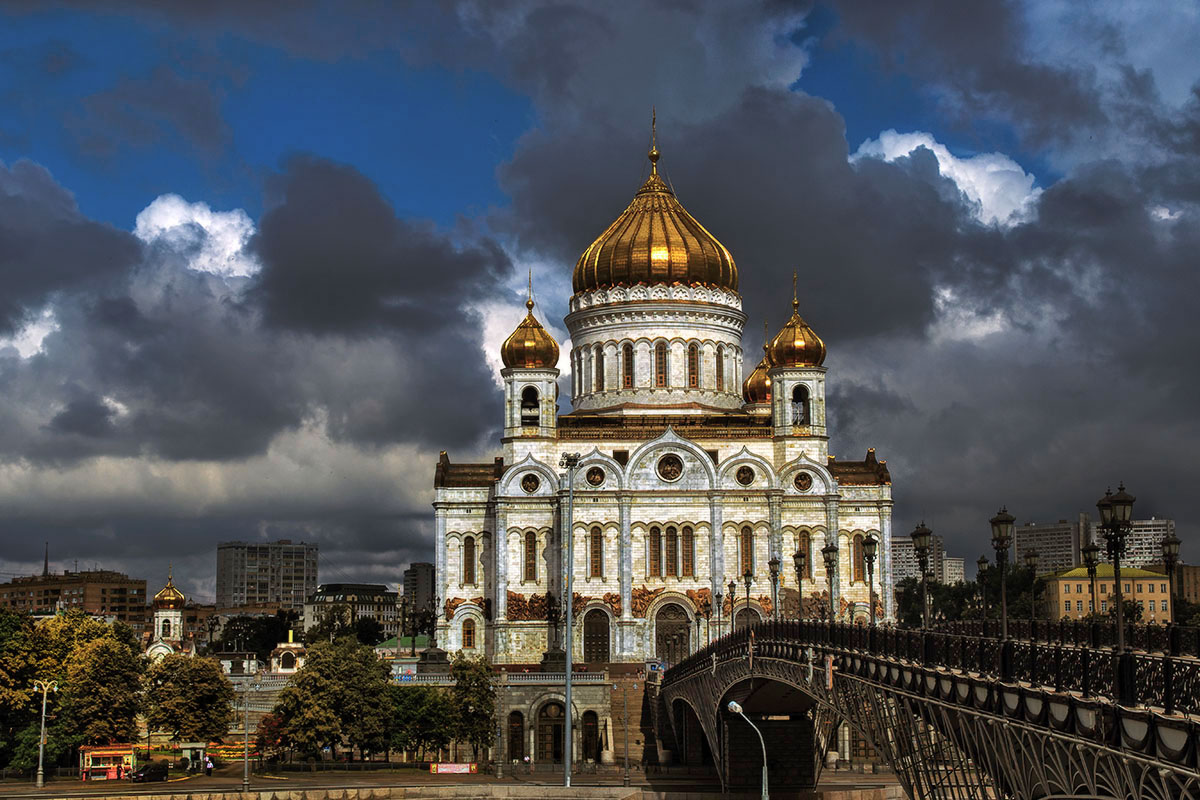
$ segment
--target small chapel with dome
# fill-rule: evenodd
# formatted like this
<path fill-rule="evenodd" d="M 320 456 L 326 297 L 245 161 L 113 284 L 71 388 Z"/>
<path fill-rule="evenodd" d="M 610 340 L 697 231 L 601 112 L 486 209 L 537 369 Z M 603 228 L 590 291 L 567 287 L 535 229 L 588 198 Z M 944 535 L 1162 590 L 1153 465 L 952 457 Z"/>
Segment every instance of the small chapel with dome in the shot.
<path fill-rule="evenodd" d="M 538 665 L 547 651 L 570 641 L 576 664 L 674 663 L 723 631 L 774 616 L 866 621 L 873 603 L 880 621 L 893 615 L 890 474 L 871 449 L 862 460 L 845 461 L 829 455 L 826 407 L 826 345 L 801 316 L 794 290 L 790 317 L 748 369 L 742 341 L 747 319 L 739 292 L 739 271 L 731 252 L 684 208 L 658 170 L 659 152 L 652 139 L 649 174 L 626 209 L 584 250 L 575 265 L 565 325 L 570 335 L 568 409 L 559 397 L 560 346 L 538 320 L 531 292 L 525 315 L 501 349 L 505 417 L 499 455 L 489 463 L 457 463 L 443 451 L 435 472 L 437 639 L 448 651 L 485 654 L 497 665 Z M 569 530 L 567 472 L 559 463 L 565 453 L 579 453 Z M 573 619 L 561 619 L 566 569 L 573 570 Z M 869 536 L 879 543 L 870 587 L 863 545 Z M 572 537 L 573 564 L 565 564 L 567 536 Z"/>
<path fill-rule="evenodd" d="M 169 568 L 167 583 L 153 597 L 151 605 L 151 628 L 149 632 L 149 642 L 145 651 L 147 656 L 155 660 L 172 653 L 194 654 L 195 646 L 190 637 L 186 635 L 184 625 L 185 595 L 174 585 L 172 571 Z"/>

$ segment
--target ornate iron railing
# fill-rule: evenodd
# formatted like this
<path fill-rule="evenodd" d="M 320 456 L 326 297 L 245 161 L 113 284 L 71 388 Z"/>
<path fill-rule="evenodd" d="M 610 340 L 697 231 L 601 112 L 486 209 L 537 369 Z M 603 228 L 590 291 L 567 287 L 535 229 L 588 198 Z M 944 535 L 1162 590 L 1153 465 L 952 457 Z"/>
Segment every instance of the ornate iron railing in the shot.
<path fill-rule="evenodd" d="M 1200 659 L 1187 655 L 1170 655 L 1169 636 L 1159 642 L 1146 637 L 1142 643 L 1168 643 L 1167 651 L 1146 647 L 1120 653 L 1106 645 L 1102 625 L 1089 629 L 1081 641 L 1079 623 L 1050 623 L 1044 633 L 1058 627 L 1060 635 L 1055 638 L 1040 637 L 1036 625 L 1032 636 L 1002 640 L 984 623 L 960 623 L 929 631 L 808 621 L 768 621 L 720 637 L 666 672 L 665 681 L 684 679 L 696 672 L 710 667 L 713 657 L 749 656 L 753 636 L 758 657 L 807 660 L 806 649 L 813 646 L 839 648 L 887 659 L 991 677 L 1006 683 L 1021 683 L 1079 693 L 1086 697 L 1111 698 L 1123 706 L 1153 708 L 1167 714 L 1200 714 Z M 1010 634 L 1031 633 L 1013 629 L 1010 622 Z"/>
<path fill-rule="evenodd" d="M 1115 623 L 1105 623 L 1081 620 L 1021 620 L 1009 619 L 1009 638 L 1092 647 L 1112 647 L 1117 640 Z M 1200 657 L 1200 627 L 1174 625 L 1126 624 L 1126 643 L 1134 650 L 1165 653 L 1176 656 Z M 1001 638 L 1001 621 L 990 620 L 967 620 L 941 623 L 936 626 L 936 631 L 975 637 Z"/>

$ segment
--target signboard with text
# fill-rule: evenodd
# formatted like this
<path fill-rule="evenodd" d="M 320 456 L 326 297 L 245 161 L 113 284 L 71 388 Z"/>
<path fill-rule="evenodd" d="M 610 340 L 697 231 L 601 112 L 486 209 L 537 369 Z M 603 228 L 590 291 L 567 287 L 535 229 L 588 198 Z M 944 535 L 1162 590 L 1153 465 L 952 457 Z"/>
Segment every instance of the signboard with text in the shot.
<path fill-rule="evenodd" d="M 434 774 L 475 774 L 477 771 L 477 763 L 430 763 L 430 772 Z"/>

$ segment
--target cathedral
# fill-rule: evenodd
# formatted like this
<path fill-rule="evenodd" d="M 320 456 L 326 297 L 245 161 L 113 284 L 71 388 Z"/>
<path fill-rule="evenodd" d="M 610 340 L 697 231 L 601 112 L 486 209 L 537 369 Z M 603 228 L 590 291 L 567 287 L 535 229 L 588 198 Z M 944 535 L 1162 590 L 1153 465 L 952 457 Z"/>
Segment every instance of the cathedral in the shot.
<path fill-rule="evenodd" d="M 683 207 L 658 171 L 659 150 L 651 143 L 649 176 L 626 208 L 577 259 L 565 325 L 570 335 L 570 412 L 559 414 L 559 345 L 537 319 L 531 293 L 526 315 L 502 346 L 504 398 L 502 452 L 492 463 L 456 463 L 443 451 L 435 472 L 437 640 L 447 651 L 486 655 L 496 664 L 533 665 L 569 641 L 575 663 L 673 663 L 735 626 L 775 616 L 865 622 L 873 602 L 880 621 L 892 617 L 890 475 L 871 449 L 862 461 L 840 461 L 828 453 L 825 344 L 800 315 L 794 290 L 788 322 L 764 345 L 762 359 L 747 362 L 741 341 L 747 319 L 739 292 L 739 272 L 731 253 Z M 573 570 L 573 615 L 563 620 L 565 573 Z M 863 546 L 869 536 L 878 541 L 872 588 Z M 564 454 L 579 455 L 570 493 Z M 566 537 L 572 537 L 572 563 L 567 565 Z"/>

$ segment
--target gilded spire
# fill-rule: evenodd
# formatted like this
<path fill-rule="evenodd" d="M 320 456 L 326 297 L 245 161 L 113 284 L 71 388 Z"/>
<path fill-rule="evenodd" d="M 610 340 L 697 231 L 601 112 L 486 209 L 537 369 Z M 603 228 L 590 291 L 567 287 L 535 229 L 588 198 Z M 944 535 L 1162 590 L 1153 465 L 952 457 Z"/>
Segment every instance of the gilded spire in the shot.
<path fill-rule="evenodd" d="M 531 313 L 534 306 L 534 302 L 532 298 L 532 269 L 529 267 L 528 282 L 528 290 L 526 306 L 527 310 Z"/>
<path fill-rule="evenodd" d="M 659 160 L 660 154 L 656 144 L 656 108 L 652 105 L 652 119 L 650 149 L 649 148 L 648 157 L 652 165 L 652 175 L 657 175 L 657 161 Z"/>
<path fill-rule="evenodd" d="M 793 298 L 792 305 L 794 313 L 798 313 L 798 298 L 797 289 L 798 275 L 797 271 L 793 271 Z"/>

